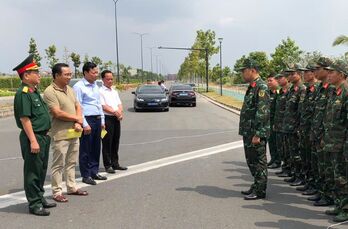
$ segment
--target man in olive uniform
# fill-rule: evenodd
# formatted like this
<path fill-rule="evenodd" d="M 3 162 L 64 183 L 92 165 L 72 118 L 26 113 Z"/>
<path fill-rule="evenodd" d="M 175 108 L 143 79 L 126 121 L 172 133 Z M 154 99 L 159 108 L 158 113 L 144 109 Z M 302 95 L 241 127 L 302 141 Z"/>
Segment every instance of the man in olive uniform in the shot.
<path fill-rule="evenodd" d="M 275 110 L 274 121 L 273 129 L 276 134 L 277 150 L 281 161 L 283 162 L 281 171 L 275 173 L 279 176 L 282 177 L 287 177 L 290 172 L 289 157 L 285 155 L 284 146 L 285 148 L 285 133 L 282 131 L 283 127 L 283 121 L 285 113 L 286 104 L 288 91 L 289 91 L 289 87 L 290 85 L 288 81 L 288 74 L 282 73 L 276 75 L 276 78 L 280 87 L 282 87 L 280 89 L 277 97 Z"/>
<path fill-rule="evenodd" d="M 276 102 L 278 95 L 278 83 L 274 75 L 269 75 L 267 78 L 267 83 L 269 91 L 270 97 L 270 128 L 271 126 L 270 132 L 270 136 L 268 140 L 269 149 L 271 158 L 267 165 L 268 165 L 268 168 L 273 169 L 279 168 L 281 163 L 279 154 L 277 150 L 276 135 L 276 133 L 273 129 L 275 113 L 276 106 Z"/>
<path fill-rule="evenodd" d="M 324 132 L 323 120 L 325 115 L 328 98 L 332 90 L 327 78 L 328 76 L 328 70 L 324 69 L 331 64 L 331 60 L 325 57 L 321 57 L 317 62 L 317 67 L 315 71 L 316 78 L 322 82 L 319 84 L 315 98 L 315 105 L 314 112 L 311 124 L 310 134 L 310 138 L 312 147 L 310 176 L 311 178 L 309 182 L 311 188 L 303 193 L 305 195 L 315 195 L 308 198 L 308 200 L 317 202 L 313 203 L 317 206 L 326 206 L 331 204 L 332 200 L 330 196 L 330 188 L 325 183 L 325 171 L 326 167 L 325 162 L 325 155 L 322 143 Z"/>
<path fill-rule="evenodd" d="M 323 143 L 324 147 L 326 166 L 325 175 L 326 183 L 331 189 L 335 204 L 335 209 L 326 211 L 326 214 L 331 215 L 336 215 L 332 221 L 341 222 L 348 220 L 348 188 L 347 165 L 348 159 L 347 151 L 348 135 L 347 131 L 348 125 L 348 85 L 346 79 L 348 72 L 348 65 L 342 60 L 338 59 L 327 68 L 329 71 L 328 80 L 334 87 L 334 91 L 330 95 L 328 99 L 324 121 L 324 135 L 322 143 Z"/>
<path fill-rule="evenodd" d="M 243 141 L 246 159 L 250 172 L 254 178 L 254 182 L 249 190 L 241 192 L 245 195 L 244 200 L 252 200 L 261 199 L 266 197 L 267 179 L 267 169 L 266 146 L 267 139 L 270 134 L 269 105 L 269 95 L 266 83 L 261 78 L 259 75 L 259 68 L 253 59 L 248 58 L 243 61 L 241 69 L 244 80 L 250 84 L 245 95 L 243 104 L 240 115 L 239 134 L 243 136 Z"/>
<path fill-rule="evenodd" d="M 47 107 L 40 95 L 37 87 L 40 82 L 40 77 L 37 64 L 33 60 L 33 55 L 29 55 L 23 62 L 12 70 L 17 71 L 22 81 L 21 87 L 17 90 L 14 101 L 14 113 L 17 125 L 21 130 L 19 138 L 20 138 L 21 150 L 24 161 L 24 187 L 27 199 L 29 203 L 29 213 L 40 216 L 47 216 L 51 213 L 44 208 L 56 207 L 56 203 L 48 203 L 44 197 L 44 189 L 43 187 L 46 175 L 49 155 L 50 138 L 47 133 L 51 126 L 50 118 Z"/>
<path fill-rule="evenodd" d="M 314 109 L 314 100 L 318 86 L 317 80 L 314 73 L 316 67 L 307 64 L 306 68 L 303 68 L 304 72 L 304 81 L 306 85 L 306 90 L 304 98 L 301 97 L 299 106 L 300 108 L 300 122 L 299 126 L 300 146 L 301 168 L 301 175 L 304 179 L 304 187 L 297 187 L 296 190 L 301 191 L 305 191 L 309 188 L 310 172 L 309 174 L 311 163 L 311 147 L 309 135 Z"/>
<path fill-rule="evenodd" d="M 287 95 L 287 99 L 284 119 L 283 120 L 283 130 L 286 135 L 285 149 L 290 157 L 291 178 L 287 178 L 283 181 L 289 182 L 291 186 L 298 186 L 303 184 L 301 177 L 301 160 L 299 152 L 299 122 L 300 118 L 299 107 L 299 103 L 305 92 L 305 87 L 302 82 L 302 71 L 298 66 L 294 66 L 286 71 L 289 72 L 289 79 L 292 84 Z"/>

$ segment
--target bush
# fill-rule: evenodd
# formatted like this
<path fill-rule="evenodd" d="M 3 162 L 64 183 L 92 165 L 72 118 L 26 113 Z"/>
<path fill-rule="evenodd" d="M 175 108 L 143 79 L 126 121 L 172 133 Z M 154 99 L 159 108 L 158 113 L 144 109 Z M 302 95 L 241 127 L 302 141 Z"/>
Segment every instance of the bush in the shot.
<path fill-rule="evenodd" d="M 4 78 L 0 78 L 0 89 L 7 90 L 15 91 L 16 89 L 20 87 L 21 83 L 21 81 L 19 77 L 2 77 Z M 50 77 L 41 77 L 39 88 L 41 92 L 42 91 L 47 88 L 46 87 L 50 85 L 52 81 L 52 78 Z"/>

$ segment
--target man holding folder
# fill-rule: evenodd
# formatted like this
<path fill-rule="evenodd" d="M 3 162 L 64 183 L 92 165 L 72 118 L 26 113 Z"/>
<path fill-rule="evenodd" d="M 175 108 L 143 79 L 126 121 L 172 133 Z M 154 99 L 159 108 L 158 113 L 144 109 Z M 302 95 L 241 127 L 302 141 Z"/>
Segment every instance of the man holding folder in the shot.
<path fill-rule="evenodd" d="M 50 133 L 52 140 L 53 155 L 52 168 L 52 185 L 53 199 L 58 202 L 67 202 L 68 200 L 62 193 L 62 184 L 63 171 L 65 170 L 66 177 L 67 195 L 75 195 L 86 196 L 88 193 L 77 188 L 75 180 L 75 167 L 77 163 L 79 148 L 79 136 L 81 136 L 82 130 L 82 123 L 83 121 L 81 108 L 73 90 L 68 84 L 69 84 L 72 74 L 68 65 L 64 63 L 57 63 L 52 69 L 53 82 L 44 92 L 44 99 L 48 106 L 52 117 L 52 126 Z"/>

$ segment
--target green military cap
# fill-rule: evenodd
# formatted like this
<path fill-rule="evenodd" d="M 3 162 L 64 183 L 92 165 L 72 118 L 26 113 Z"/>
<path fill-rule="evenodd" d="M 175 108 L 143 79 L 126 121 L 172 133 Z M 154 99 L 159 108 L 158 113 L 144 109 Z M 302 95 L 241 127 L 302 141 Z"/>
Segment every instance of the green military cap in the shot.
<path fill-rule="evenodd" d="M 284 73 L 279 73 L 275 75 L 276 80 L 277 79 L 283 77 L 287 77 L 288 75 Z"/>
<path fill-rule="evenodd" d="M 13 71 L 17 71 L 19 75 L 27 71 L 34 70 L 39 70 L 39 68 L 37 64 L 36 64 L 34 60 L 34 56 L 32 54 L 27 57 L 27 58 L 14 68 L 13 67 Z"/>
<path fill-rule="evenodd" d="M 333 70 L 339 72 L 343 74 L 347 77 L 348 75 L 348 65 L 346 61 L 339 59 L 336 60 L 331 62 L 332 63 L 328 66 L 324 68 L 328 70 Z"/>
<path fill-rule="evenodd" d="M 332 62 L 332 60 L 330 58 L 326 57 L 320 57 L 316 63 L 317 68 L 322 67 L 328 67 Z"/>
<path fill-rule="evenodd" d="M 250 58 L 245 58 L 247 59 L 244 59 L 240 67 L 237 69 L 235 70 L 239 71 L 239 72 L 244 70 L 245 69 L 254 69 L 259 70 L 259 66 L 258 65 L 255 61 Z"/>

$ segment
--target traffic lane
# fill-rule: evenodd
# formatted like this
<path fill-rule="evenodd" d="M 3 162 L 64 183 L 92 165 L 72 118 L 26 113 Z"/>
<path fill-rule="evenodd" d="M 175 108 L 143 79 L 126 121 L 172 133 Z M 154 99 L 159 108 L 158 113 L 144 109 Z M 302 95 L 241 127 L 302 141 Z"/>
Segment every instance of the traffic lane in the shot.
<path fill-rule="evenodd" d="M 14 117 L 8 117 L 4 118 L 0 118 L 0 147 L 1 145 L 0 152 L 0 164 L 2 159 L 6 158 L 21 157 L 21 154 L 19 142 L 19 136 L 20 130 L 17 128 L 16 123 Z"/>
<path fill-rule="evenodd" d="M 245 201 L 240 193 L 242 189 L 248 188 L 251 182 L 251 176 L 244 160 L 244 154 L 242 148 L 179 163 L 107 182 L 86 188 L 89 192 L 89 197 L 77 197 L 71 196 L 68 203 L 58 204 L 57 208 L 51 209 L 51 216 L 43 219 L 26 214 L 26 205 L 13 206 L 0 210 L 2 224 L 9 228 L 21 226 L 28 228 L 61 228 L 63 218 L 66 228 L 85 228 L 114 227 L 116 224 L 118 228 L 242 228 L 310 228 L 317 229 L 326 228 L 331 223 L 323 212 L 327 208 L 315 208 L 302 196 L 271 173 L 269 180 L 266 200 Z"/>

